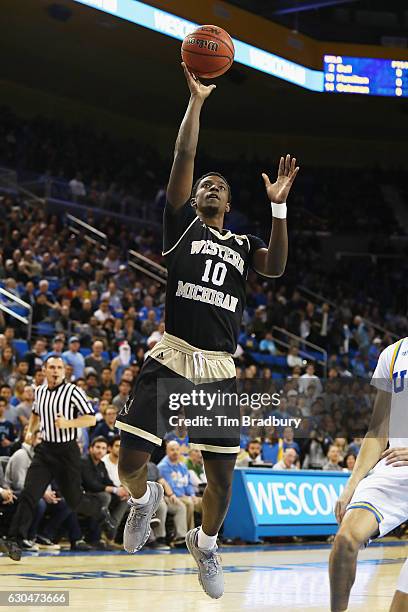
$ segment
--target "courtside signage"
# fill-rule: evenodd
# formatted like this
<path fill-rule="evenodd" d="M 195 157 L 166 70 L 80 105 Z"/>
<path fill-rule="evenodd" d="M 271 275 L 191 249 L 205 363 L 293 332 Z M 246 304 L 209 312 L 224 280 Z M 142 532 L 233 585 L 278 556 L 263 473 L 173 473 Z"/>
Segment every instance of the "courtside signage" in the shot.
<path fill-rule="evenodd" d="M 105 12 L 152 30 L 177 39 L 183 40 L 188 33 L 194 31 L 200 25 L 162 10 L 155 8 L 136 0 L 74 0 L 77 2 Z M 312 91 L 323 91 L 323 71 L 314 70 L 233 38 L 235 49 L 235 61 L 259 71 L 292 83 Z"/>
<path fill-rule="evenodd" d="M 239 538 L 244 541 L 255 542 L 267 536 L 310 535 L 328 535 L 336 533 L 337 525 L 334 513 L 335 503 L 342 492 L 349 477 L 349 473 L 306 470 L 280 471 L 260 468 L 237 468 L 234 473 L 232 501 L 224 525 L 224 536 L 231 538 Z"/>

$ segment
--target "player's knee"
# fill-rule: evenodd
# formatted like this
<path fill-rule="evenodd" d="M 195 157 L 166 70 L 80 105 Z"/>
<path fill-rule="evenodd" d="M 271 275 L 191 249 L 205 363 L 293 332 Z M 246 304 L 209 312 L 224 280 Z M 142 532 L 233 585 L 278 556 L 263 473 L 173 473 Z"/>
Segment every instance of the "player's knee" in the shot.
<path fill-rule="evenodd" d="M 339 532 L 336 536 L 334 544 L 334 551 L 340 554 L 347 555 L 352 555 L 357 554 L 360 547 L 362 543 L 356 535 L 349 530 L 344 530 Z"/>

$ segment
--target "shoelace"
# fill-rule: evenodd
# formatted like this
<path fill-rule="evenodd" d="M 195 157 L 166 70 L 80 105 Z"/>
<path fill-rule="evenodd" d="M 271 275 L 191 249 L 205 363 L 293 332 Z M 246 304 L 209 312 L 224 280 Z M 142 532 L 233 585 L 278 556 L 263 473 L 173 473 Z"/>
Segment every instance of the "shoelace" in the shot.
<path fill-rule="evenodd" d="M 143 507 L 139 508 L 133 506 L 129 514 L 129 519 L 128 517 L 129 525 L 133 527 L 138 527 L 141 521 L 141 519 L 146 517 L 147 516 L 147 512 L 143 512 Z"/>
<path fill-rule="evenodd" d="M 213 577 L 219 573 L 220 559 L 221 561 L 220 556 L 214 553 L 215 554 L 211 554 L 211 556 L 201 560 L 201 562 L 204 567 L 206 572 L 209 577 Z"/>

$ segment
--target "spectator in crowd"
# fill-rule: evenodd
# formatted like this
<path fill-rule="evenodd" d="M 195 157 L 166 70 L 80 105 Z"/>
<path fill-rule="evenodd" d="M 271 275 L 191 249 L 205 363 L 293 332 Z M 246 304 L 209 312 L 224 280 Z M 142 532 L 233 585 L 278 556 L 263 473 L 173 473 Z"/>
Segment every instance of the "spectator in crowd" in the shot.
<path fill-rule="evenodd" d="M 262 449 L 261 442 L 257 439 L 250 440 L 245 451 L 240 453 L 237 458 L 236 467 L 247 467 L 250 465 L 262 464 L 265 461 L 262 459 L 261 452 Z"/>
<path fill-rule="evenodd" d="M 62 357 L 65 363 L 72 366 L 74 379 L 82 378 L 84 374 L 85 362 L 83 355 L 79 352 L 80 348 L 80 339 L 76 336 L 72 336 L 69 340 L 69 346 L 68 350 L 63 353 Z"/>
<path fill-rule="evenodd" d="M 289 349 L 287 357 L 287 363 L 289 368 L 293 368 L 297 366 L 302 368 L 303 364 L 303 360 L 299 355 L 299 349 L 297 346 L 293 346 Z"/>
<path fill-rule="evenodd" d="M 56 545 L 48 538 L 46 529 L 50 532 L 54 532 L 57 528 L 67 517 L 71 512 L 65 501 L 57 497 L 56 492 L 49 487 L 38 504 L 35 517 L 28 533 L 28 538 L 22 541 L 22 546 L 25 551 L 38 551 L 38 543 L 43 547 L 50 549 L 59 549 L 60 547 Z M 36 446 L 41 443 L 41 435 L 38 429 L 33 433 L 29 443 L 23 442 L 22 447 L 11 456 L 7 464 L 5 476 L 6 485 L 14 492 L 16 496 L 20 495 L 23 489 L 27 472 L 33 458 Z M 40 535 L 37 531 L 42 519 L 48 507 L 53 509 L 53 511 L 47 520 L 44 530 Z"/>
<path fill-rule="evenodd" d="M 165 439 L 166 443 L 171 441 L 175 441 L 179 444 L 181 456 L 184 458 L 188 457 L 190 451 L 189 444 L 189 439 L 187 429 L 179 420 L 175 428 L 166 434 L 165 435 Z"/>
<path fill-rule="evenodd" d="M 342 471 L 342 466 L 340 465 L 341 461 L 341 457 L 339 449 L 336 445 L 331 445 L 327 453 L 327 461 L 323 464 L 322 469 L 326 471 Z"/>
<path fill-rule="evenodd" d="M 268 428 L 265 434 L 264 442 L 262 444 L 261 448 L 262 460 L 265 462 L 274 464 L 283 457 L 283 439 L 279 435 L 277 428 L 273 427 Z"/>
<path fill-rule="evenodd" d="M 96 372 L 91 368 L 85 368 L 89 371 L 86 373 L 85 384 L 85 392 L 92 402 L 97 402 L 100 398 L 101 393 L 98 384 L 98 378 Z"/>
<path fill-rule="evenodd" d="M 119 384 L 119 393 L 113 398 L 112 403 L 115 408 L 119 411 L 122 409 L 128 398 L 131 390 L 131 383 L 123 378 Z"/>
<path fill-rule="evenodd" d="M 288 448 L 294 448 L 298 456 L 300 455 L 300 447 L 298 443 L 294 440 L 294 432 L 292 427 L 285 427 L 283 431 L 283 449 L 285 450 Z"/>
<path fill-rule="evenodd" d="M 352 441 L 349 445 L 346 452 L 355 454 L 357 456 L 360 450 L 363 440 L 364 436 L 365 435 L 361 434 L 360 435 L 354 436 Z"/>
<path fill-rule="evenodd" d="M 99 380 L 101 380 L 102 370 L 108 366 L 108 363 L 105 359 L 102 354 L 104 350 L 103 342 L 99 340 L 95 340 L 92 345 L 92 353 L 85 358 L 85 366 L 93 368 L 96 372 Z"/>
<path fill-rule="evenodd" d="M 17 382 L 21 380 L 28 384 L 32 384 L 32 376 L 28 375 L 29 367 L 29 363 L 22 358 L 17 364 L 15 368 L 13 373 L 9 377 L 9 384 L 11 388 L 14 388 Z"/>
<path fill-rule="evenodd" d="M 6 419 L 4 415 L 6 411 L 7 405 L 7 401 L 5 398 L 0 396 L 0 456 L 10 456 L 10 448 L 15 441 L 16 437 L 15 429 L 13 423 Z"/>
<path fill-rule="evenodd" d="M 108 405 L 103 412 L 103 420 L 98 423 L 95 427 L 91 435 L 91 439 L 98 437 L 104 437 L 108 443 L 115 438 L 116 438 L 120 431 L 114 426 L 118 412 L 115 406 Z"/>
<path fill-rule="evenodd" d="M 93 315 L 97 321 L 97 322 L 101 323 L 105 323 L 108 320 L 112 318 L 112 314 L 110 309 L 108 300 L 103 300 L 100 304 L 99 308 L 95 311 Z"/>
<path fill-rule="evenodd" d="M 80 201 L 86 196 L 86 191 L 85 186 L 83 182 L 81 173 L 77 172 L 75 176 L 69 181 L 69 185 L 70 191 L 75 202 Z"/>
<path fill-rule="evenodd" d="M 30 417 L 32 412 L 32 408 L 34 400 L 34 390 L 32 385 L 25 385 L 24 388 L 22 402 L 16 406 L 16 415 L 19 422 L 22 427 L 28 423 Z"/>
<path fill-rule="evenodd" d="M 322 469 L 324 464 L 326 463 L 326 454 L 330 444 L 330 439 L 318 430 L 314 430 L 310 433 L 310 437 L 303 447 L 302 452 L 303 456 L 302 467 L 304 469 Z"/>
<path fill-rule="evenodd" d="M 42 368 L 42 366 L 47 354 L 46 347 L 46 341 L 42 338 L 38 338 L 34 344 L 33 350 L 28 352 L 24 356 L 24 360 L 29 363 L 29 375 L 34 376 L 36 368 Z"/>
<path fill-rule="evenodd" d="M 15 364 L 15 360 L 12 347 L 10 346 L 5 346 L 1 353 L 0 360 L 0 381 L 8 383 L 10 378 L 13 373 L 14 368 Z"/>
<path fill-rule="evenodd" d="M 166 451 L 166 455 L 158 465 L 160 475 L 167 483 L 171 489 L 172 493 L 186 506 L 187 514 L 187 530 L 193 529 L 195 525 L 194 522 L 194 512 L 201 513 L 201 509 L 202 505 L 201 498 L 196 497 L 194 488 L 192 484 L 188 470 L 181 458 L 180 446 L 175 440 L 167 442 Z"/>
<path fill-rule="evenodd" d="M 352 472 L 353 469 L 356 461 L 356 456 L 354 453 L 348 452 L 344 458 L 343 463 L 343 471 L 350 472 Z"/>
<path fill-rule="evenodd" d="M 55 356 L 62 357 L 64 347 L 65 339 L 63 335 L 56 335 L 52 342 L 51 349 L 47 354 L 46 352 L 45 359 L 47 359 L 50 355 Z"/>
<path fill-rule="evenodd" d="M 273 469 L 278 470 L 289 470 L 298 469 L 296 464 L 297 458 L 297 454 L 295 449 L 289 447 L 284 450 L 282 459 L 275 464 L 274 463 Z"/>
<path fill-rule="evenodd" d="M 306 368 L 306 372 L 300 376 L 298 383 L 298 387 L 299 393 L 304 394 L 307 392 L 308 387 L 312 382 L 314 383 L 317 395 L 320 395 L 322 392 L 322 385 L 320 379 L 316 376 L 315 372 L 315 368 L 313 364 L 309 363 Z"/>
<path fill-rule="evenodd" d="M 267 331 L 269 332 L 266 332 L 265 337 L 261 340 L 259 344 L 259 348 L 260 352 L 272 355 L 276 355 L 277 353 L 277 348 L 275 343 L 273 340 L 273 336 L 272 332 Z"/>
<path fill-rule="evenodd" d="M 188 458 L 186 462 L 186 466 L 189 472 L 191 481 L 195 490 L 196 495 L 200 493 L 207 482 L 203 463 L 203 459 L 200 449 L 190 449 Z"/>
<path fill-rule="evenodd" d="M 112 547 L 112 542 L 116 535 L 118 527 L 124 515 L 128 508 L 127 504 L 128 494 L 127 490 L 122 486 L 116 487 L 109 477 L 105 463 L 101 460 L 107 454 L 107 440 L 100 436 L 93 438 L 90 444 L 88 456 L 82 457 L 81 462 L 81 466 L 82 482 L 85 492 L 91 493 L 96 497 L 103 508 L 109 508 L 115 528 L 107 534 L 108 538 L 108 545 Z M 94 519 L 88 519 L 90 524 L 89 531 L 89 543 L 96 548 L 107 548 L 101 542 L 101 535 L 102 531 L 101 524 Z"/>

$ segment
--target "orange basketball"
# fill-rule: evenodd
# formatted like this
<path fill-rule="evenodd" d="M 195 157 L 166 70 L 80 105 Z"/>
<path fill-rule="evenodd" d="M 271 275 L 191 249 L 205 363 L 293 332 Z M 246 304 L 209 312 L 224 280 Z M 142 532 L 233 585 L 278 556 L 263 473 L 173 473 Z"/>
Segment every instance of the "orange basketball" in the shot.
<path fill-rule="evenodd" d="M 183 61 L 191 72 L 198 77 L 211 79 L 219 76 L 225 73 L 232 65 L 235 51 L 233 41 L 227 32 L 221 28 L 213 25 L 202 25 L 193 32 L 187 35 L 183 41 L 181 49 L 181 53 Z"/>

